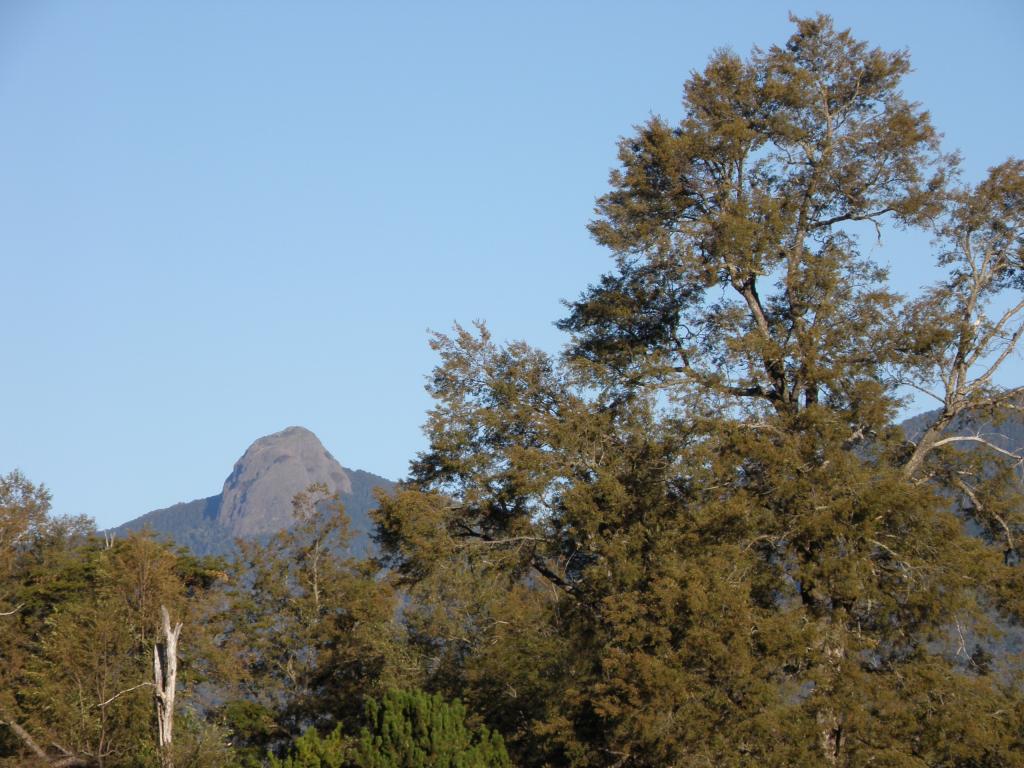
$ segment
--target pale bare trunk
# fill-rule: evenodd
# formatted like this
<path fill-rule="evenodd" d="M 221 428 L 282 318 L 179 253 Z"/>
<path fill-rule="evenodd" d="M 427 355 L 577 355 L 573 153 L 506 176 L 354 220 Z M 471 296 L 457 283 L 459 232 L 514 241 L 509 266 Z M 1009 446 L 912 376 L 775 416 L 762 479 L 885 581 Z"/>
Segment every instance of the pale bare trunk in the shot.
<path fill-rule="evenodd" d="M 161 605 L 163 642 L 154 644 L 154 672 L 155 698 L 158 732 L 158 744 L 163 768 L 173 768 L 173 761 L 171 752 L 173 731 L 174 705 L 176 686 L 177 662 L 177 645 L 182 625 L 179 621 L 172 629 L 167 608 Z"/>

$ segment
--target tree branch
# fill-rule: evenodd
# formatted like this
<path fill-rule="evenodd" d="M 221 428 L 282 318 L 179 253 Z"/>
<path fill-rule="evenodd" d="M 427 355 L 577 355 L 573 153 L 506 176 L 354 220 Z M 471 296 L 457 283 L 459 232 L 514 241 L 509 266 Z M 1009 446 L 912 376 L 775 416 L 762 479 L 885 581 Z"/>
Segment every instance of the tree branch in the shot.
<path fill-rule="evenodd" d="M 21 725 L 15 721 L 10 719 L 2 719 L 0 723 L 8 726 L 11 730 L 25 745 L 36 756 L 49 763 L 49 759 L 45 751 Z"/>
<path fill-rule="evenodd" d="M 927 388 L 910 381 L 902 380 L 897 383 L 899 383 L 912 388 L 934 399 L 940 403 L 945 403 L 944 398 L 936 393 Z"/>
<path fill-rule="evenodd" d="M 1024 332 L 1024 323 L 1022 323 L 1013 333 L 1000 354 L 985 372 L 973 380 L 969 386 L 976 388 L 987 382 L 1010 354 L 1014 351 Z M 1014 315 L 1024 309 L 1024 300 L 1006 313 L 986 337 L 972 356 L 969 364 L 973 364 L 987 349 L 989 343 L 1000 332 L 1007 321 Z"/>
<path fill-rule="evenodd" d="M 738 397 L 747 397 L 762 398 L 771 401 L 777 399 L 773 394 L 767 391 L 759 384 L 748 386 L 742 386 L 724 383 L 714 374 L 700 371 L 692 366 L 682 341 L 674 334 L 673 339 L 681 364 L 672 368 L 673 372 L 685 375 L 700 385 L 709 387 L 722 393 Z"/>
<path fill-rule="evenodd" d="M 575 596 L 574 585 L 561 577 L 543 562 L 543 559 L 534 552 L 530 558 L 530 566 L 543 576 L 550 582 L 567 593 Z M 507 539 L 497 539 L 483 532 L 474 529 L 462 521 L 457 522 L 467 537 L 478 539 L 477 544 L 501 545 L 518 540 L 528 540 L 540 543 L 546 542 L 546 540 L 538 537 L 520 536 Z"/>
<path fill-rule="evenodd" d="M 999 447 L 988 440 L 977 435 L 954 435 L 934 442 L 931 447 L 934 448 L 947 444 L 959 442 L 973 442 L 981 444 L 993 451 L 1014 459 L 1019 463 L 1024 461 L 1024 456 L 1020 455 Z"/>
<path fill-rule="evenodd" d="M 689 366 L 673 366 L 673 372 L 683 374 L 691 378 L 698 383 L 723 393 L 739 397 L 757 397 L 771 400 L 777 399 L 758 384 L 745 387 L 717 382 L 713 375 L 702 373 Z"/>
<path fill-rule="evenodd" d="M 870 213 L 858 215 L 854 214 L 844 214 L 833 217 L 824 221 L 811 223 L 808 229 L 819 229 L 831 226 L 844 221 L 865 221 L 872 220 L 887 213 L 891 213 L 895 209 L 887 207 Z"/>
<path fill-rule="evenodd" d="M 149 682 L 144 682 L 132 687 L 119 692 L 104 702 L 94 705 L 97 708 L 101 708 L 106 706 L 121 696 L 143 687 L 153 687 L 155 683 Z"/>
<path fill-rule="evenodd" d="M 756 288 L 756 275 L 751 275 L 740 283 L 734 276 L 732 282 L 733 287 L 744 299 L 747 304 L 755 324 L 761 336 L 768 345 L 774 345 L 769 322 Z M 787 402 L 787 397 L 784 364 L 779 357 L 773 358 L 765 354 L 762 361 L 766 373 L 771 381 L 774 391 L 769 398 L 774 402 L 777 408 L 781 408 L 781 404 Z"/>
<path fill-rule="evenodd" d="M 0 720 L 0 725 L 7 725 L 10 729 L 26 747 L 30 751 L 38 758 L 53 768 L 87 768 L 94 762 L 87 757 L 71 754 L 65 750 L 60 750 L 65 753 L 64 757 L 51 760 L 44 749 L 38 744 L 27 730 L 14 720 L 7 718 Z"/>
<path fill-rule="evenodd" d="M 985 506 L 981 503 L 973 489 L 959 477 L 954 477 L 953 482 L 970 500 L 977 514 L 986 514 Z M 1007 545 L 1007 549 L 1011 551 L 1015 550 L 1016 546 L 1011 529 L 1003 517 L 996 513 L 992 512 L 992 515 L 999 524 L 1003 530 Z"/>

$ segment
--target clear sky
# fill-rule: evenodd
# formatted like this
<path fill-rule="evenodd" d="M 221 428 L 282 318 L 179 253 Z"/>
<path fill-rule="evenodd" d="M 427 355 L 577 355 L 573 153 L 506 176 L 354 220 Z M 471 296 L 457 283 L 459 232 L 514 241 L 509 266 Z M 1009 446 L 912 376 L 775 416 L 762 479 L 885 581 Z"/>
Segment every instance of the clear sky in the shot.
<path fill-rule="evenodd" d="M 555 352 L 564 341 L 551 323 L 563 314 L 560 299 L 573 297 L 611 263 L 584 229 L 615 160 L 615 140 L 653 113 L 678 118 L 682 82 L 719 46 L 740 51 L 783 42 L 791 30 L 786 14 L 826 11 L 875 46 L 910 49 L 916 69 L 905 92 L 929 108 L 949 147 L 963 150 L 967 179 L 978 181 L 986 168 L 1024 150 L 1020 51 L 1024 9 L 1022 2 L 568 2 L 65 2 L 0 0 L 0 436 L 0 473 L 17 467 L 52 489 L 57 512 L 90 514 L 103 528 L 172 503 L 214 494 L 249 442 L 295 423 L 312 429 L 344 465 L 398 478 L 423 442 L 424 378 L 434 364 L 426 331 L 484 318 L 499 339 L 521 338 Z M 931 264 L 926 240 L 888 236 L 878 254 L 892 264 L 898 287 L 909 292 Z"/>

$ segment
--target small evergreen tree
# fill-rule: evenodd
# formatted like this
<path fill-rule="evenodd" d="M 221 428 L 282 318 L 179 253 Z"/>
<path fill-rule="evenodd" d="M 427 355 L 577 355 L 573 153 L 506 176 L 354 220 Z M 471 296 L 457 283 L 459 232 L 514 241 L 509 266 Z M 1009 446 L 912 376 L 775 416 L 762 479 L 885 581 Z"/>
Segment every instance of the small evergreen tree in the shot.
<path fill-rule="evenodd" d="M 461 701 L 446 702 L 440 694 L 431 695 L 420 691 L 393 690 L 385 694 L 381 701 L 368 700 L 365 711 L 368 726 L 362 729 L 357 740 L 345 737 L 339 724 L 328 736 L 321 736 L 312 727 L 293 741 L 289 754 L 282 759 L 269 756 L 269 768 L 417 768 L 510 768 L 511 764 L 501 734 L 486 727 L 472 728 L 466 724 L 467 712 Z"/>
<path fill-rule="evenodd" d="M 483 726 L 473 729 L 466 726 L 466 709 L 458 699 L 449 704 L 438 694 L 430 695 L 420 691 L 390 691 L 380 703 L 372 700 L 367 703 L 366 712 L 370 727 L 362 729 L 356 750 L 356 764 L 362 768 L 498 768 L 511 765 L 501 735 Z"/>

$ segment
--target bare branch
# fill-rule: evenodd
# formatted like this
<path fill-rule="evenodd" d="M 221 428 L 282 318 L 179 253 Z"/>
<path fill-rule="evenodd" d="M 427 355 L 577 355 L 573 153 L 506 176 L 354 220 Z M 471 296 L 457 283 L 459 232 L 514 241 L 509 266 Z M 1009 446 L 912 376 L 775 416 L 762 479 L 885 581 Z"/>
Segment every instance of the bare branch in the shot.
<path fill-rule="evenodd" d="M 528 536 L 514 536 L 497 539 L 484 539 L 476 538 L 475 540 L 466 542 L 467 546 L 501 546 L 524 541 L 539 543 L 547 543 L 546 539 L 540 537 Z"/>
<path fill-rule="evenodd" d="M 103 702 L 95 705 L 96 708 L 101 708 L 106 706 L 114 701 L 118 698 L 131 692 L 143 687 L 153 687 L 155 683 L 149 682 L 144 682 L 132 687 L 119 692 L 110 698 Z"/>
<path fill-rule="evenodd" d="M 987 513 L 986 509 L 977 496 L 973 489 L 959 477 L 954 477 L 953 482 L 970 500 L 977 514 L 982 514 Z M 1011 529 L 1003 517 L 994 512 L 991 512 L 993 518 L 998 522 L 1004 533 L 1008 550 L 1015 550 L 1016 546 Z"/>
<path fill-rule="evenodd" d="M 1016 349 L 1017 345 L 1024 333 L 1024 323 L 1020 324 L 1014 332 L 999 355 L 986 371 L 971 382 L 971 388 L 977 388 L 987 383 L 1009 355 Z M 994 329 L 972 357 L 972 363 L 984 352 L 997 331 Z M 1024 301 L 1011 310 L 1015 314 L 1024 309 Z M 1000 324 L 1010 317 L 1009 313 L 1000 320 Z"/>
<path fill-rule="evenodd" d="M 171 750 L 172 740 L 177 668 L 177 646 L 182 626 L 182 622 L 177 622 L 172 629 L 169 613 L 166 607 L 161 605 L 162 628 L 164 639 L 163 643 L 154 643 L 154 681 L 156 710 L 158 726 L 158 743 L 162 768 L 173 768 Z"/>
<path fill-rule="evenodd" d="M 977 410 L 988 408 L 1003 408 L 1009 410 L 1019 411 L 1024 410 L 1018 402 L 1024 394 L 1024 386 L 1016 387 L 996 393 L 988 397 L 973 400 L 971 406 Z"/>
<path fill-rule="evenodd" d="M 979 435 L 954 435 L 943 438 L 939 437 L 955 418 L 968 409 L 978 410 L 988 407 L 1018 407 L 1007 401 L 1015 400 L 1024 390 L 1021 386 L 981 400 L 968 401 L 962 395 L 951 403 L 946 405 L 939 417 L 919 438 L 912 453 L 903 466 L 904 475 L 911 478 L 922 465 L 926 456 L 941 445 L 957 442 L 976 442 L 984 445 L 994 451 L 1013 459 L 1018 463 L 1024 463 L 1024 457 L 997 446 Z"/>
<path fill-rule="evenodd" d="M 959 442 L 973 442 L 981 444 L 993 451 L 1014 459 L 1018 462 L 1024 462 L 1024 456 L 1020 455 L 999 447 L 988 440 L 977 435 L 954 435 L 934 442 L 931 447 L 935 448 L 947 444 Z"/>
<path fill-rule="evenodd" d="M 899 383 L 912 388 L 936 400 L 941 403 L 944 403 L 944 398 L 936 393 L 927 388 L 910 381 L 900 380 Z"/>
<path fill-rule="evenodd" d="M 903 571 L 910 571 L 915 568 L 906 561 L 899 554 L 889 547 L 876 539 L 868 539 L 867 541 L 885 551 L 896 563 Z"/>
<path fill-rule="evenodd" d="M 809 229 L 819 229 L 824 228 L 846 221 L 874 221 L 875 218 L 893 212 L 894 208 L 888 207 L 872 212 L 858 215 L 852 214 L 845 214 L 836 216 L 820 222 L 811 223 Z"/>

